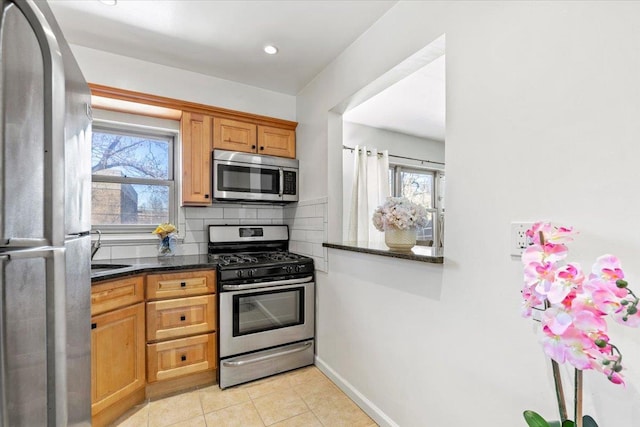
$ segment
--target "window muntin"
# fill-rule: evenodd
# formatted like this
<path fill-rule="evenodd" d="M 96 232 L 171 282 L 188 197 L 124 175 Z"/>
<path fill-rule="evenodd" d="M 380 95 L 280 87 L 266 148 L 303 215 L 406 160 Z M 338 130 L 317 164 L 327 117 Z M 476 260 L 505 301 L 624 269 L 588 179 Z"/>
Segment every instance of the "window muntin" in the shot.
<path fill-rule="evenodd" d="M 176 208 L 174 189 L 174 135 L 151 129 L 133 130 L 128 126 L 120 126 L 116 124 L 94 125 L 92 139 L 92 226 L 103 231 L 124 232 L 139 232 L 154 228 L 160 222 L 175 222 Z"/>

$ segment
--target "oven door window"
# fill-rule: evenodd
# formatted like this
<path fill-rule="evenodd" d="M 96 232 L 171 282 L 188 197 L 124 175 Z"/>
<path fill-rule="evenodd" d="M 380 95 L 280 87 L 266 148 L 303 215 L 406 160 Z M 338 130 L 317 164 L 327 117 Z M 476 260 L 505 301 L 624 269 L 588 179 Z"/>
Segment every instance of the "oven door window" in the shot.
<path fill-rule="evenodd" d="M 248 294 L 233 296 L 233 336 L 240 336 L 304 324 L 304 287 L 284 290 L 257 292 Z"/>
<path fill-rule="evenodd" d="M 217 168 L 217 186 L 219 191 L 254 193 L 279 194 L 279 186 L 280 178 L 278 169 L 239 166 L 233 165 L 219 164 Z"/>

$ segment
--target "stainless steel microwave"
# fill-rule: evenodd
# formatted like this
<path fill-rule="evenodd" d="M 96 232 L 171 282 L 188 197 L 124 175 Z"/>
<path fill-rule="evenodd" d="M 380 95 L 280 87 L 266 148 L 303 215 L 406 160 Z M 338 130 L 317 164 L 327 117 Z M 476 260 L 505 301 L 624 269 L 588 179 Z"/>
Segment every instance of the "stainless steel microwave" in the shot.
<path fill-rule="evenodd" d="M 239 152 L 220 150 L 213 150 L 213 196 L 216 200 L 229 201 L 240 201 L 285 203 L 298 201 L 298 181 L 299 177 L 298 160 Z"/>

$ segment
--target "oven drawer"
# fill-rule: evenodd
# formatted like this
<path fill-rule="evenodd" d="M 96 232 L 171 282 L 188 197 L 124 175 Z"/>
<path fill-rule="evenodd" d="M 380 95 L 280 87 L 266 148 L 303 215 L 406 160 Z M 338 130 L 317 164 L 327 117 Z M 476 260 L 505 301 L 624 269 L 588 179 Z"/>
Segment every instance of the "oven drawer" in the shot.
<path fill-rule="evenodd" d="M 147 299 L 153 299 L 174 298 L 211 293 L 215 293 L 215 270 L 202 270 L 200 271 L 147 275 Z"/>
<path fill-rule="evenodd" d="M 216 295 L 201 296 L 151 302 L 147 303 L 147 341 L 162 340 L 212 331 L 216 329 Z"/>
<path fill-rule="evenodd" d="M 148 382 L 155 382 L 213 369 L 216 367 L 215 340 L 215 333 L 206 334 L 147 345 L 147 376 Z"/>

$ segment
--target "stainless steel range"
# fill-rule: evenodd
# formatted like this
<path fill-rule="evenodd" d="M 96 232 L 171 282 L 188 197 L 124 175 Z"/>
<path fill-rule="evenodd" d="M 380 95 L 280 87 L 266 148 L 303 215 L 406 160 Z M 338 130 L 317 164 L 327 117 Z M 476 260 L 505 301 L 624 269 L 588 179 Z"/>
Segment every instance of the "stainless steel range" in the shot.
<path fill-rule="evenodd" d="M 314 360 L 315 300 L 314 267 L 312 258 L 288 252 L 288 227 L 284 225 L 209 226 L 209 257 L 217 263 L 217 274 L 219 309 L 219 386 L 224 388 L 312 364 Z"/>

